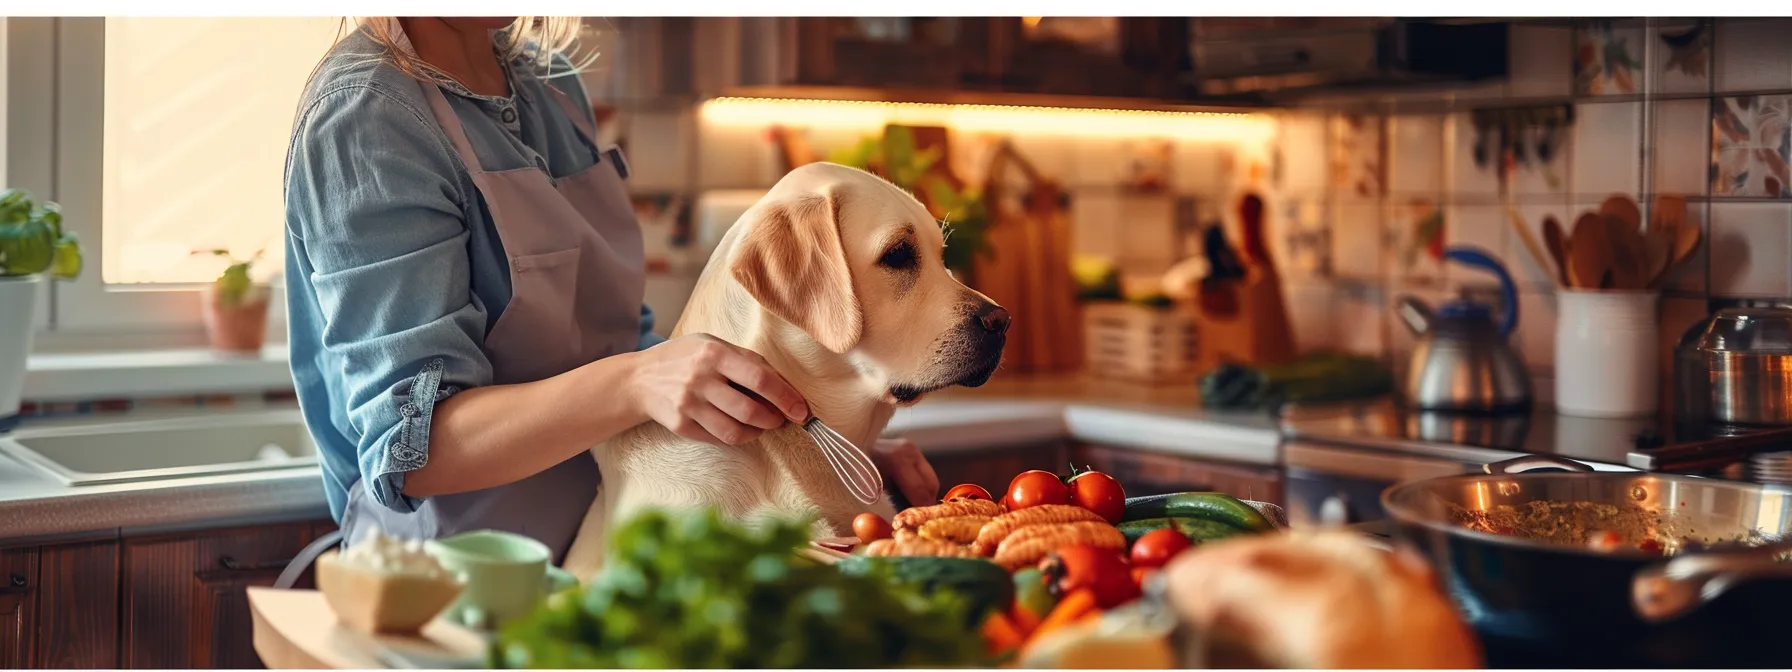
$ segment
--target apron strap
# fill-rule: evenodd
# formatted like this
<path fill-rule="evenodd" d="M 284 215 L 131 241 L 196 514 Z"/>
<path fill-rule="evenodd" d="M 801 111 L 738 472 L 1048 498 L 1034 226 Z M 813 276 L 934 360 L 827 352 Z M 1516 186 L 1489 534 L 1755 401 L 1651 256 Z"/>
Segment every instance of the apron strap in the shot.
<path fill-rule="evenodd" d="M 582 110 L 570 95 L 548 82 L 544 84 L 589 147 L 595 152 L 597 162 L 609 161 L 620 177 L 626 180 L 630 174 L 630 168 L 620 148 L 614 145 L 600 146 L 597 142 L 598 133 L 592 123 L 587 121 L 587 113 L 595 116 L 588 103 Z"/>
<path fill-rule="evenodd" d="M 325 534 L 312 542 L 293 558 L 278 577 L 272 587 L 278 589 L 290 589 L 307 568 L 311 566 L 317 558 L 329 549 L 340 546 L 345 534 L 340 528 Z"/>
<path fill-rule="evenodd" d="M 472 147 L 459 116 L 454 111 L 441 91 L 439 86 L 429 82 L 417 81 L 430 105 L 439 126 L 444 130 L 466 167 L 472 172 L 483 172 L 483 167 Z"/>

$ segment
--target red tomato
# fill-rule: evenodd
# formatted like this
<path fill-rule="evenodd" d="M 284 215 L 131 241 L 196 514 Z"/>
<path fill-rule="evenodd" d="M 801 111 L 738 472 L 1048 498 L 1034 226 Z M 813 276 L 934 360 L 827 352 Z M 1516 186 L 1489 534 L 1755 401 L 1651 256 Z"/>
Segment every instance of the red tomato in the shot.
<path fill-rule="evenodd" d="M 1116 479 L 1104 473 L 1096 471 L 1084 471 L 1070 478 L 1069 486 L 1072 502 L 1100 515 L 1110 523 L 1117 525 L 1124 518 L 1126 496 L 1122 487 Z"/>
<path fill-rule="evenodd" d="M 942 501 L 951 501 L 962 498 L 968 499 L 989 500 L 993 502 L 993 498 L 985 488 L 974 484 L 961 484 L 951 488 L 946 494 Z"/>
<path fill-rule="evenodd" d="M 1040 567 L 1058 596 L 1067 595 L 1082 589 L 1090 589 L 1095 595 L 1098 608 L 1108 609 L 1136 599 L 1140 594 L 1140 590 L 1126 561 L 1120 552 L 1079 544 L 1060 548 L 1041 562 Z"/>
<path fill-rule="evenodd" d="M 1054 473 L 1041 470 L 1031 470 L 1020 474 L 1011 481 L 1005 500 L 1008 509 L 1012 511 L 1047 504 L 1070 504 L 1070 490 Z"/>
<path fill-rule="evenodd" d="M 890 524 L 875 513 L 865 512 L 855 518 L 852 525 L 856 536 L 865 544 L 881 539 L 893 537 L 893 530 Z"/>
<path fill-rule="evenodd" d="M 1194 546 L 1185 535 L 1176 529 L 1159 529 L 1141 536 L 1133 545 L 1130 553 L 1133 566 L 1141 568 L 1162 568 L 1176 555 Z"/>
<path fill-rule="evenodd" d="M 1132 578 L 1135 586 L 1139 588 L 1142 593 L 1145 582 L 1153 572 L 1159 571 L 1158 569 L 1146 567 L 1139 567 L 1135 566 L 1131 571 Z"/>

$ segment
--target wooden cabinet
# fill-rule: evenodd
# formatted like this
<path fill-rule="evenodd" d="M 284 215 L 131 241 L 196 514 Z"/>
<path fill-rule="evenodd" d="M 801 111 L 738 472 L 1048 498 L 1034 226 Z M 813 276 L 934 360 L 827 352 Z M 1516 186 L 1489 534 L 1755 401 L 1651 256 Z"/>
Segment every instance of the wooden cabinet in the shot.
<path fill-rule="evenodd" d="M 270 586 L 295 555 L 314 538 L 312 523 L 297 523 L 127 540 L 124 547 L 122 629 L 120 640 L 126 653 L 124 668 L 257 668 L 262 666 L 252 647 L 252 624 L 246 599 L 247 586 Z"/>
<path fill-rule="evenodd" d="M 1002 497 L 1012 479 L 1019 473 L 1033 469 L 1061 472 L 1067 468 L 1065 443 L 1055 442 L 1031 444 L 985 450 L 941 453 L 928 456 L 928 461 L 939 477 L 942 496 L 945 490 L 962 483 L 972 483 L 982 486 L 998 498 Z"/>
<path fill-rule="evenodd" d="M 119 668 L 118 624 L 119 608 L 119 543 L 113 539 L 92 542 L 61 544 L 39 548 L 37 603 L 33 667 L 59 669 Z"/>
<path fill-rule="evenodd" d="M 1122 483 L 1129 496 L 1138 496 L 1195 491 L 1222 492 L 1236 497 L 1284 505 L 1283 472 L 1276 466 L 1247 465 L 1091 444 L 1077 444 L 1071 448 L 1071 460 L 1080 468 L 1087 466 L 1112 475 Z"/>
<path fill-rule="evenodd" d="M 0 668 L 20 669 L 30 667 L 35 634 L 38 552 L 34 549 L 0 551 Z"/>

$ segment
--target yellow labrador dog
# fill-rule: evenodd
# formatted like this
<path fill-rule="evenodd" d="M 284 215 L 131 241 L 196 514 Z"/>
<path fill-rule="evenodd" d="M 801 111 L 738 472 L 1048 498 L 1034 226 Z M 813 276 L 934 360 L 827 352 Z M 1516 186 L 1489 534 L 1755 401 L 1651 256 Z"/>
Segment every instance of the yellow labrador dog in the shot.
<path fill-rule="evenodd" d="M 991 377 L 1001 359 L 1009 317 L 1004 309 L 953 279 L 941 262 L 945 236 L 924 206 L 903 190 L 865 171 L 819 162 L 792 170 L 727 232 L 703 272 L 673 336 L 704 333 L 760 354 L 804 396 L 811 412 L 858 446 L 871 447 L 898 405 L 911 404 L 928 392 L 954 385 L 979 386 Z M 589 577 L 601 564 L 607 524 L 652 508 L 717 508 L 736 520 L 758 525 L 774 518 L 814 516 L 816 537 L 849 535 L 852 518 L 868 510 L 889 518 L 894 512 L 886 499 L 869 508 L 851 496 L 808 435 L 791 423 L 741 447 L 716 446 L 683 439 L 656 423 L 645 423 L 593 449 L 604 484 L 563 564 L 578 577 Z"/>

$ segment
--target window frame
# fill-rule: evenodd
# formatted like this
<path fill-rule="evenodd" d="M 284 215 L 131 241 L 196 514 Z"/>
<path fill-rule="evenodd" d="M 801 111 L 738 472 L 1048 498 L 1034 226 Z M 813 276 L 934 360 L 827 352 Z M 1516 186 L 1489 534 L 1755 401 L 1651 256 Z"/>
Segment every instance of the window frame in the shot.
<path fill-rule="evenodd" d="M 66 228 L 81 237 L 86 269 L 77 280 L 49 282 L 33 352 L 42 353 L 201 347 L 206 344 L 199 294 L 204 284 L 108 285 L 103 279 L 104 112 L 106 19 L 101 17 L 74 18 L 14 18 L 6 27 L 9 58 L 6 63 L 8 86 L 7 106 L 8 176 L 11 182 L 62 204 Z M 286 335 L 285 301 L 277 300 L 270 308 L 269 343 L 283 343 Z M 22 53 L 40 57 L 19 58 Z"/>

